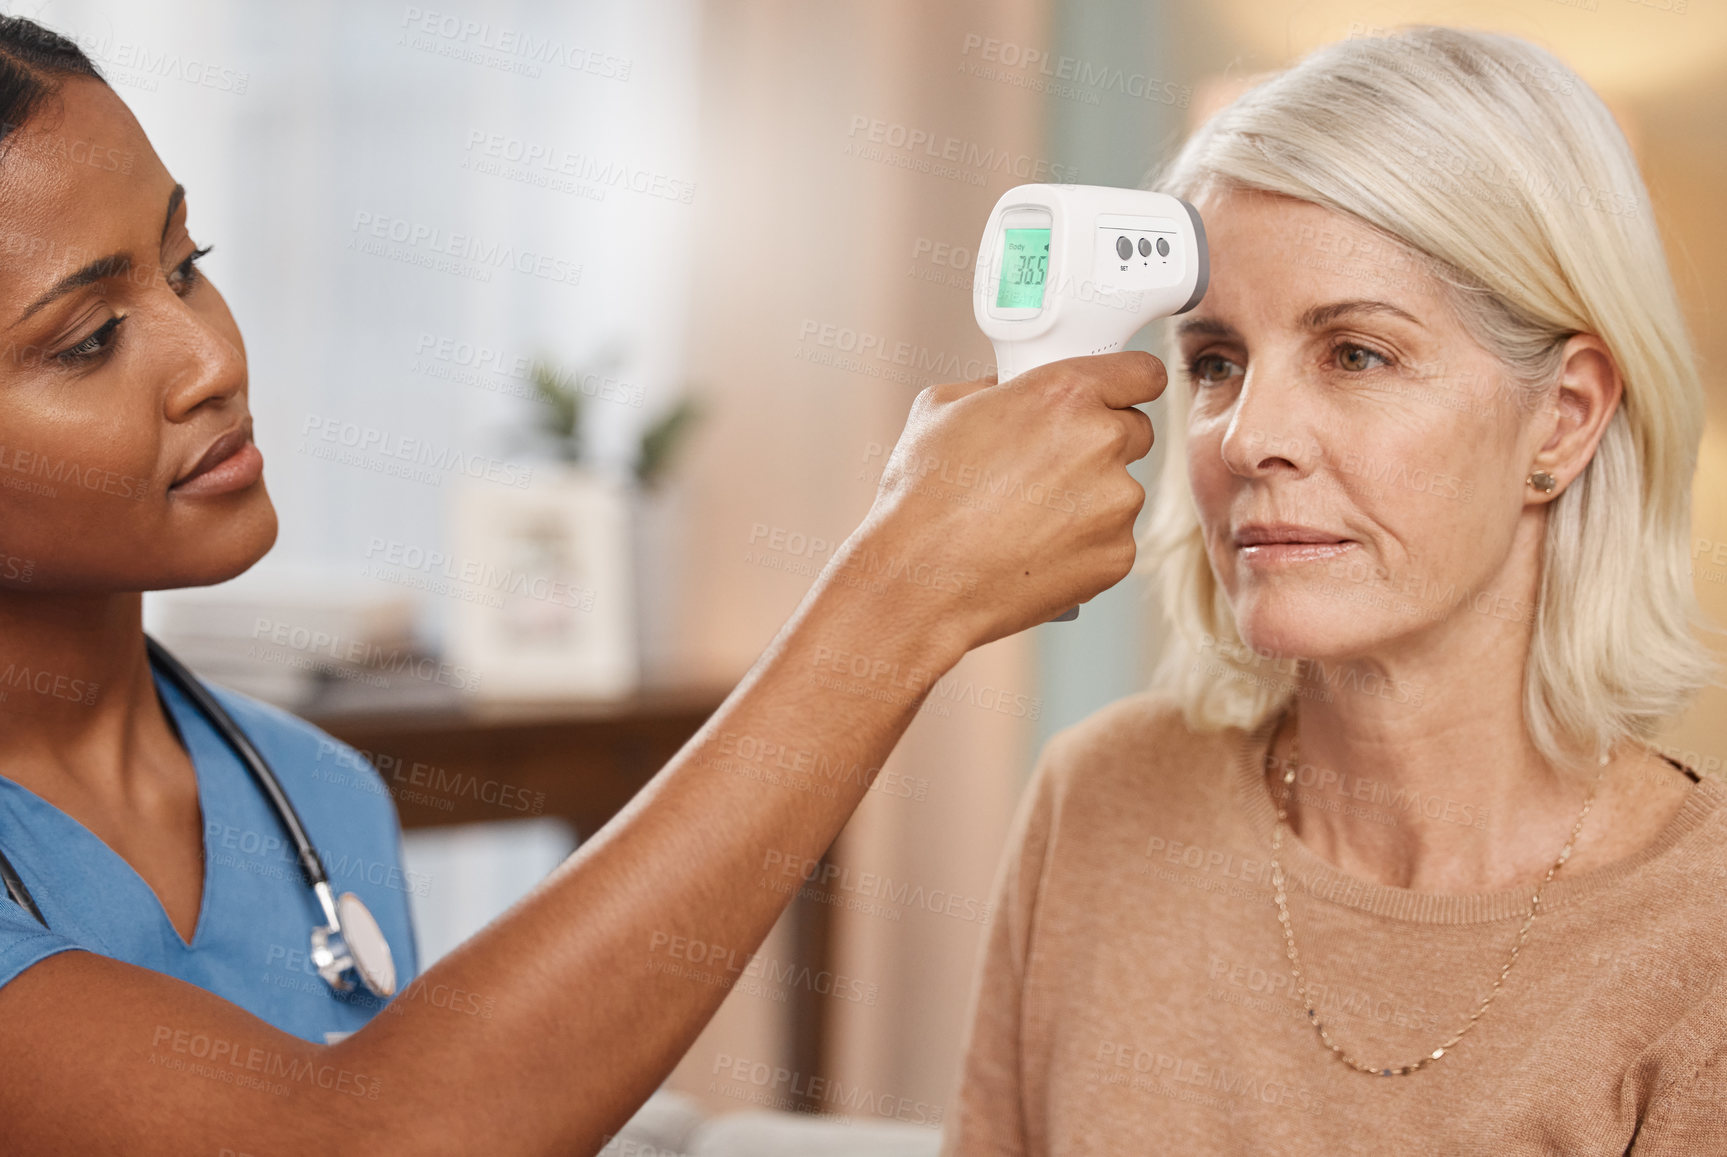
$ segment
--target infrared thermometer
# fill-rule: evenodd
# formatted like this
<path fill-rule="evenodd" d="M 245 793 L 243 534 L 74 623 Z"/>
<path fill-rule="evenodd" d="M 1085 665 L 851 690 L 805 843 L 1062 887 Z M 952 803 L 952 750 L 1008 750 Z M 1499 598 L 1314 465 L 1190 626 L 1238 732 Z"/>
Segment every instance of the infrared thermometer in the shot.
<path fill-rule="evenodd" d="M 1209 260 L 1202 220 L 1192 205 L 1173 196 L 1143 190 L 1084 185 L 1030 184 L 1009 189 L 996 203 L 985 226 L 975 265 L 973 299 L 975 320 L 994 345 L 999 383 L 1063 358 L 1119 352 L 1138 329 L 1156 319 L 1186 312 L 1199 303 L 1209 283 Z M 1052 621 L 1070 621 L 1078 617 L 1077 606 Z"/>
<path fill-rule="evenodd" d="M 1139 328 L 1153 320 L 1190 311 L 1203 297 L 1209 280 L 1209 259 L 1201 217 L 1191 204 L 1172 196 L 1143 190 L 1078 185 L 1032 184 L 1012 188 L 998 200 L 985 226 L 974 274 L 974 317 L 995 348 L 999 383 L 1044 364 L 1070 357 L 1118 352 Z"/>

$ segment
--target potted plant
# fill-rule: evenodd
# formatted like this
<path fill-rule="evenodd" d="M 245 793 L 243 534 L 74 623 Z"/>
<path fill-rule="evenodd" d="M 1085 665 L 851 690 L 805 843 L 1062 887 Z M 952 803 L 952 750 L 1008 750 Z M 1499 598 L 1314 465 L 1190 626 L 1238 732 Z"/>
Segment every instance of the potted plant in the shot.
<path fill-rule="evenodd" d="M 502 486 L 469 477 L 458 490 L 453 530 L 451 595 L 458 600 L 447 647 L 452 659 L 479 673 L 480 695 L 489 698 L 612 698 L 633 692 L 645 674 L 654 679 L 674 637 L 670 621 L 677 598 L 677 505 L 664 494 L 669 467 L 699 417 L 700 405 L 687 397 L 645 428 L 631 469 L 624 479 L 598 470 L 588 460 L 583 419 L 594 381 L 615 382 L 608 374 L 615 358 L 597 367 L 569 373 L 542 361 L 531 369 L 540 407 L 529 437 L 539 457 L 527 487 Z"/>

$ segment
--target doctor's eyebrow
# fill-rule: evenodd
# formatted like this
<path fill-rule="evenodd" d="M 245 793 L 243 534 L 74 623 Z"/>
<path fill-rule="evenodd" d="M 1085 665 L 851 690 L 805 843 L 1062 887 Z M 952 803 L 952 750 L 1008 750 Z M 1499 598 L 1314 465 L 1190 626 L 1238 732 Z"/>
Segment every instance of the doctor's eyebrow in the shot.
<path fill-rule="evenodd" d="M 129 272 L 132 267 L 130 257 L 123 253 L 116 253 L 95 259 L 57 282 L 27 307 L 13 325 L 21 324 L 35 313 L 61 297 L 80 288 Z M 165 241 L 176 212 L 184 200 L 185 192 L 183 185 L 177 183 L 169 195 L 161 238 Z"/>
<path fill-rule="evenodd" d="M 1309 308 L 1298 318 L 1297 327 L 1307 331 L 1317 330 L 1349 317 L 1385 314 L 1397 317 L 1422 328 L 1426 328 L 1421 321 L 1401 308 L 1383 301 L 1358 299 L 1327 303 Z M 1213 318 L 1199 317 L 1186 320 L 1178 324 L 1175 332 L 1178 340 L 1191 336 L 1239 339 L 1239 332 L 1231 325 Z"/>

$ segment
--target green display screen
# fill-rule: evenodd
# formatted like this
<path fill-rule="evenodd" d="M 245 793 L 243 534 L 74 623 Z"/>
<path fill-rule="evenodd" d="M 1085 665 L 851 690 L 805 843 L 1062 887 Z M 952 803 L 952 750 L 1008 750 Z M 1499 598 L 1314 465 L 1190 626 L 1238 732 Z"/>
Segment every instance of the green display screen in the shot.
<path fill-rule="evenodd" d="M 1051 228 L 1023 228 L 1003 230 L 1004 246 L 997 302 L 997 308 L 1017 308 L 1040 309 L 1043 303 L 1049 256 Z"/>

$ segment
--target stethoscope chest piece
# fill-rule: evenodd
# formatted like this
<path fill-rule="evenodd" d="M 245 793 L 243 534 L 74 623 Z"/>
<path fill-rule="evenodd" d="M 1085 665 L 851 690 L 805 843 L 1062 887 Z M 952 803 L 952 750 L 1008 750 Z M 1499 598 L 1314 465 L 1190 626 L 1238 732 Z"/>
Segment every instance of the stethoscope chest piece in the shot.
<path fill-rule="evenodd" d="M 311 959 L 323 979 L 339 992 L 353 991 L 356 977 L 372 995 L 385 998 L 393 996 L 396 990 L 396 972 L 389 943 L 363 901 L 350 891 L 331 900 L 327 883 L 315 886 L 330 923 L 314 928 L 311 937 Z"/>

